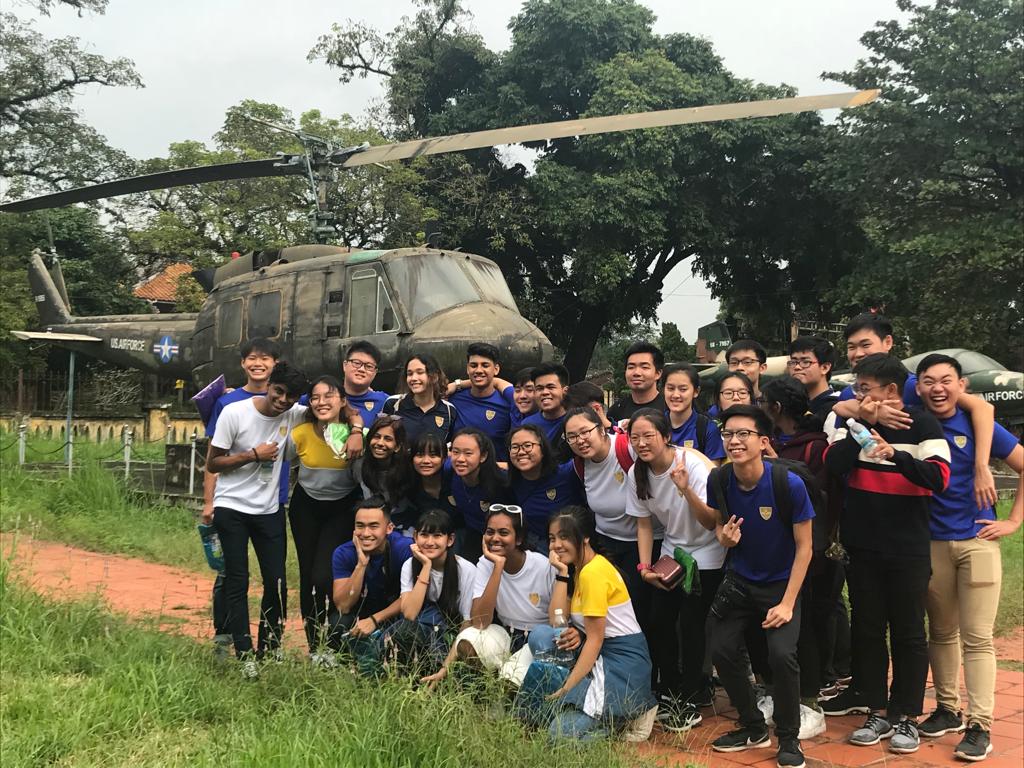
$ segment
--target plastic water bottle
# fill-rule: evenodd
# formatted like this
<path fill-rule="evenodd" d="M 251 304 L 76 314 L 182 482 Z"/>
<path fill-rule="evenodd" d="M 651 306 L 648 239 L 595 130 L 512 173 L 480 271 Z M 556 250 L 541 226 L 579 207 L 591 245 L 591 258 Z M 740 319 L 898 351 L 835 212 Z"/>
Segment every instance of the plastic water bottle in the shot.
<path fill-rule="evenodd" d="M 846 422 L 848 429 L 855 440 L 865 452 L 869 453 L 877 446 L 877 442 L 868 429 L 863 426 L 852 418 L 848 418 Z"/>
<path fill-rule="evenodd" d="M 258 469 L 258 479 L 260 483 L 267 484 L 273 480 L 275 461 L 260 461 Z"/>
<path fill-rule="evenodd" d="M 555 609 L 552 625 L 554 632 L 554 638 L 555 646 L 551 654 L 550 661 L 561 666 L 567 667 L 571 667 L 574 661 L 572 652 L 558 648 L 557 643 L 563 632 L 568 627 L 568 623 L 565 617 L 562 609 Z"/>
<path fill-rule="evenodd" d="M 200 535 L 208 565 L 215 571 L 224 572 L 223 552 L 222 545 L 214 526 L 200 523 L 197 527 Z"/>

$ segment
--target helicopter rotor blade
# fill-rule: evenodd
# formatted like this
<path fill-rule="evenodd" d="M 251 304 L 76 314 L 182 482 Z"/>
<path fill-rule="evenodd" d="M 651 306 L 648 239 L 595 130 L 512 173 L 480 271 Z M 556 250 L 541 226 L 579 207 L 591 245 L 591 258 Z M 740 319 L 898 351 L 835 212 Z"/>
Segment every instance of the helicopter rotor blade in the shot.
<path fill-rule="evenodd" d="M 24 212 L 67 205 L 75 203 L 179 186 L 240 179 L 306 174 L 306 168 L 303 155 L 284 155 L 274 158 L 192 167 L 121 179 L 89 186 L 81 187 L 0 205 L 0 212 Z"/>
<path fill-rule="evenodd" d="M 764 100 L 570 120 L 457 134 L 376 146 L 350 155 L 339 165 L 347 167 L 516 143 L 648 128 L 713 122 L 744 118 L 764 117 L 826 109 L 857 107 L 875 100 L 881 92 L 876 89 L 824 95 Z"/>

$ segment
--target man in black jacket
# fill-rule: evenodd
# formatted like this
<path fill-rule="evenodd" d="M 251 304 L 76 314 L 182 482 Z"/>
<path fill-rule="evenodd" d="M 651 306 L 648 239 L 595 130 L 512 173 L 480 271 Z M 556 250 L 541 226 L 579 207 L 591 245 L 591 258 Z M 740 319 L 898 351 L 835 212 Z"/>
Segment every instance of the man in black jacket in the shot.
<path fill-rule="evenodd" d="M 912 753 L 920 747 L 916 718 L 922 714 L 928 662 L 924 617 L 930 570 L 930 496 L 947 488 L 950 472 L 950 452 L 937 419 L 926 411 L 913 406 L 904 408 L 913 418 L 909 428 L 898 431 L 879 423 L 869 432 L 875 444 L 862 446 L 849 426 L 841 424 L 824 458 L 829 471 L 846 476 L 846 498 L 840 526 L 842 541 L 850 556 L 847 580 L 852 613 L 853 687 L 826 704 L 825 712 L 836 715 L 839 710 L 868 713 L 866 724 L 851 735 L 851 744 L 867 746 L 889 738 L 891 752 Z M 862 359 L 856 366 L 854 392 L 864 413 L 886 401 L 903 410 L 902 391 L 909 373 L 897 359 L 886 354 L 873 354 Z M 887 691 L 889 653 L 886 644 L 887 629 L 892 647 L 893 671 L 891 688 Z"/>

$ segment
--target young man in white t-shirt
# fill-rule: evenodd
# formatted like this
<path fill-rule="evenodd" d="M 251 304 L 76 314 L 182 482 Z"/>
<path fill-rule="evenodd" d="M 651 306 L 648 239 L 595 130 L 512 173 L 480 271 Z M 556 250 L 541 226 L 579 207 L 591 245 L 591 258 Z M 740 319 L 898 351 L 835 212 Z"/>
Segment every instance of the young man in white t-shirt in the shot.
<path fill-rule="evenodd" d="M 303 373 L 284 362 L 278 362 L 270 375 L 266 396 L 253 398 L 230 404 L 221 412 L 209 449 L 206 465 L 209 471 L 219 475 L 215 490 L 213 522 L 223 547 L 225 569 L 226 627 L 232 636 L 236 654 L 244 662 L 243 673 L 246 677 L 257 677 L 256 658 L 279 649 L 286 606 L 285 560 L 287 543 L 284 509 L 279 503 L 279 489 L 283 455 L 280 449 L 292 428 L 304 418 L 305 408 L 294 404 L 308 388 L 308 381 Z M 257 653 L 253 654 L 247 598 L 248 582 L 248 544 L 251 539 L 259 564 L 264 588 L 260 614 Z"/>

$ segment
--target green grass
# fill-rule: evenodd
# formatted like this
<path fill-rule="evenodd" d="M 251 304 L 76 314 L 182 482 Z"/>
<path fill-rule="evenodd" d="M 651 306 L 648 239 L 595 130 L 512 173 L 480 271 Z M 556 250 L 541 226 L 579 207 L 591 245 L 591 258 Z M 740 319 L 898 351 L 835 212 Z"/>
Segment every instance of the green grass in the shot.
<path fill-rule="evenodd" d="M 107 460 L 112 461 L 123 458 L 123 447 L 119 437 L 114 440 L 106 440 L 100 443 L 80 437 L 73 442 L 73 463 Z M 30 436 L 27 440 L 26 461 L 32 463 L 64 462 L 63 439 Z M 132 461 L 163 462 L 165 453 L 165 441 L 144 442 L 137 435 L 132 448 Z M 16 465 L 18 457 L 17 440 L 17 433 L 0 429 L 0 463 L 7 465 Z"/>
<path fill-rule="evenodd" d="M 1005 537 L 1000 541 L 1002 560 L 1003 576 L 999 610 L 996 621 L 995 632 L 997 636 L 1005 635 L 1024 624 L 1024 525 L 1011 536 Z M 1009 515 L 1011 501 L 1005 501 L 998 505 L 998 517 L 1003 518 Z"/>
<path fill-rule="evenodd" d="M 264 666 L 259 681 L 243 682 L 234 663 L 215 662 L 207 648 L 186 639 L 123 623 L 94 603 L 43 601 L 10 581 L 5 567 L 0 565 L 0 669 L 0 762 L 7 768 L 56 764 L 63 766 L 381 766 L 601 766 L 622 764 L 630 751 L 616 744 L 551 745 L 543 734 L 528 732 L 513 719 L 488 714 L 488 694 L 470 694 L 450 687 L 432 696 L 398 678 L 371 683 L 342 672 L 324 673 L 298 661 Z"/>

